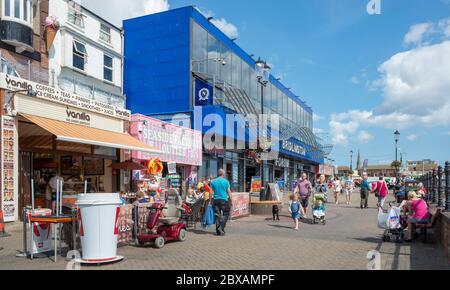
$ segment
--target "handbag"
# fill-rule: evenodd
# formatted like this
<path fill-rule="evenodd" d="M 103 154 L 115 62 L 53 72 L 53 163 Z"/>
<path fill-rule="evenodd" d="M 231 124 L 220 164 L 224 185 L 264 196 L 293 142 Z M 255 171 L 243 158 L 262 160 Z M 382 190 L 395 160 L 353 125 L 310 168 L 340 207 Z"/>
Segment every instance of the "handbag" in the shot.
<path fill-rule="evenodd" d="M 209 228 L 211 225 L 215 224 L 215 220 L 214 209 L 211 203 L 209 203 L 206 208 L 205 212 L 202 219 L 202 227 L 205 229 Z"/>

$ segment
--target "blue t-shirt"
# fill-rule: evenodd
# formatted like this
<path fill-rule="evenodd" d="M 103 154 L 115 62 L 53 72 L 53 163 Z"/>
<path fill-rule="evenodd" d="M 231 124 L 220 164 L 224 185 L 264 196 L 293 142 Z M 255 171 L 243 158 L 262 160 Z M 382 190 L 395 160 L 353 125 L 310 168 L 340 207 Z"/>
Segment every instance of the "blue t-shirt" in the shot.
<path fill-rule="evenodd" d="M 370 186 L 368 180 L 363 180 L 361 185 L 361 189 L 369 189 L 370 191 Z"/>
<path fill-rule="evenodd" d="M 211 183 L 211 186 L 214 192 L 214 200 L 223 200 L 228 201 L 229 199 L 228 192 L 227 192 L 230 187 L 230 185 L 229 181 L 224 178 L 216 178 L 218 179 L 214 179 Z"/>

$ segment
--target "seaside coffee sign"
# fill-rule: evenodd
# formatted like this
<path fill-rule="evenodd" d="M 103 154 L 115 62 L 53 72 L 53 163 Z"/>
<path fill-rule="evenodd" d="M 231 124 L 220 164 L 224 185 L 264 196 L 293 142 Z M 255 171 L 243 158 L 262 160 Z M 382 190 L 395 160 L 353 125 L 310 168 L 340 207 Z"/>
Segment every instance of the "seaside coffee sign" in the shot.
<path fill-rule="evenodd" d="M 286 141 L 288 140 L 282 142 L 282 149 L 299 155 L 306 156 L 306 149 L 302 146 L 296 144 L 290 141 Z"/>
<path fill-rule="evenodd" d="M 12 91 L 34 91 L 37 98 L 64 105 L 69 106 L 112 117 L 129 121 L 131 117 L 131 112 L 128 110 L 116 107 L 116 106 L 97 101 L 92 99 L 83 97 L 47 86 L 1 73 L 0 74 L 0 87 Z M 87 117 L 79 115 L 74 115 L 71 111 L 67 116 L 85 122 Z"/>
<path fill-rule="evenodd" d="M 81 125 L 90 126 L 91 122 L 91 116 L 85 112 L 83 112 L 77 111 L 68 107 L 67 107 L 65 112 L 66 114 L 66 121 L 72 123 Z"/>

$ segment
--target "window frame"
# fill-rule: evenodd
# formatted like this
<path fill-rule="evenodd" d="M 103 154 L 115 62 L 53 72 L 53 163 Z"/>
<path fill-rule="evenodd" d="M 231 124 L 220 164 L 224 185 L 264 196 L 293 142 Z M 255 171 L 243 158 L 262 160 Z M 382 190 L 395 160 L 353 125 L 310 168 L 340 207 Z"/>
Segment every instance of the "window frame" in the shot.
<path fill-rule="evenodd" d="M 106 43 L 111 44 L 112 42 L 112 40 L 111 27 L 103 23 L 100 23 L 99 38 L 102 41 Z M 102 34 L 104 37 L 105 35 L 107 39 L 102 38 Z M 106 31 L 102 28 L 105 28 L 109 31 Z"/>
<path fill-rule="evenodd" d="M 81 11 L 77 11 L 77 10 L 71 7 L 69 7 L 67 15 L 67 23 L 72 26 L 77 28 L 78 29 L 84 30 L 85 29 L 85 25 L 84 20 L 85 16 Z M 81 21 L 81 26 L 77 24 L 69 20 L 72 18 L 70 17 L 74 17 L 75 21 L 78 17 Z"/>
<path fill-rule="evenodd" d="M 105 53 L 104 52 L 103 59 L 103 80 L 108 82 L 113 83 L 114 81 L 114 57 Z M 110 70 L 111 72 L 111 80 L 107 79 L 106 80 L 105 70 Z M 111 59 L 111 67 L 106 66 L 105 59 L 105 57 L 107 57 Z"/>
<path fill-rule="evenodd" d="M 33 27 L 33 11 L 32 7 L 31 0 L 3 0 L 1 6 L 2 11 L 1 15 L 2 19 L 16 22 L 21 23 L 30 27 Z M 16 4 L 19 4 L 19 17 L 16 16 Z M 8 2 L 9 8 L 10 9 L 6 9 L 6 8 Z M 10 11 L 7 14 L 6 11 Z"/>
<path fill-rule="evenodd" d="M 72 52 L 72 67 L 77 70 L 85 72 L 86 67 L 85 66 L 87 62 L 88 55 L 86 47 L 86 44 L 82 42 L 75 39 L 73 39 Z M 74 60 L 75 56 L 82 58 L 83 58 L 83 68 L 76 67 L 75 64 Z M 79 50 L 79 47 L 77 47 L 77 44 L 83 45 L 84 51 Z"/>

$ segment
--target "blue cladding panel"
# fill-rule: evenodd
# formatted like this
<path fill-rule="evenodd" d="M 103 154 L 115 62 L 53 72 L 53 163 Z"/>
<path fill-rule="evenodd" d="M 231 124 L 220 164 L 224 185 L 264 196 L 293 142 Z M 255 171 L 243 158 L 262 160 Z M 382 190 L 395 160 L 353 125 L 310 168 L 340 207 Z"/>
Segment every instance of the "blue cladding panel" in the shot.
<path fill-rule="evenodd" d="M 165 12 L 132 19 L 124 21 L 125 44 L 124 89 L 127 99 L 127 107 L 134 113 L 151 114 L 173 112 L 190 112 L 190 17 L 193 7 L 186 7 Z"/>

